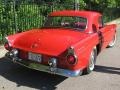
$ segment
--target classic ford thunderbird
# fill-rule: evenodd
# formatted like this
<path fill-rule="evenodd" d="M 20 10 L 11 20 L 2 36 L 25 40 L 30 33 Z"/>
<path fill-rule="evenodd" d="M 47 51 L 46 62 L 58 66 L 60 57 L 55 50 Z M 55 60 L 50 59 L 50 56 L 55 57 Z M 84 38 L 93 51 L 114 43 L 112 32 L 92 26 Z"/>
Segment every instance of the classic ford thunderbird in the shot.
<path fill-rule="evenodd" d="M 20 33 L 19 33 L 6 37 L 6 42 L 4 46 L 8 51 L 5 55 L 14 62 L 29 68 L 53 74 L 56 74 L 68 77 L 72 77 L 82 75 L 80 74 L 85 73 L 87 74 L 94 70 L 97 55 L 105 48 L 108 47 L 113 47 L 115 43 L 116 39 L 116 25 L 114 24 L 108 25 L 104 25 L 103 21 L 102 16 L 100 13 L 91 11 L 84 11 L 65 10 L 61 11 L 56 11 L 49 14 L 47 19 L 43 27 L 42 28 L 34 29 Z"/>

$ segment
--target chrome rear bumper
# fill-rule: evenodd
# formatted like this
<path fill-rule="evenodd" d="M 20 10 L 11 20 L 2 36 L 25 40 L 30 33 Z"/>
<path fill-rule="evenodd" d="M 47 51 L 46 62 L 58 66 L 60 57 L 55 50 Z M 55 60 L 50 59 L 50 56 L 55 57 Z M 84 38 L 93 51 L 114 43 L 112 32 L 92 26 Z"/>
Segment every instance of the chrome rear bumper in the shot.
<path fill-rule="evenodd" d="M 17 58 L 13 58 L 7 57 L 11 59 L 12 59 L 13 62 L 19 64 L 28 68 L 33 69 L 40 71 L 47 72 L 53 74 L 55 74 L 67 77 L 75 77 L 81 75 L 82 71 L 81 70 L 71 71 L 73 70 L 64 69 L 56 68 L 56 69 L 53 73 L 50 69 L 50 67 L 39 63 L 33 62 L 28 60 L 24 60 Z"/>

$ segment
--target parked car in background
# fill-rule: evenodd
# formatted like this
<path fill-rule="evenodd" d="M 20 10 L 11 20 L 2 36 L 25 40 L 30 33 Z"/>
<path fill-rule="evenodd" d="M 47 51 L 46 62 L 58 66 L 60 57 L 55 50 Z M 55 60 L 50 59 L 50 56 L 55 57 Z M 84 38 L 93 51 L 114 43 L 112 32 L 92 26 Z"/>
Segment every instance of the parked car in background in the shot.
<path fill-rule="evenodd" d="M 70 76 L 72 77 L 81 75 L 83 73 L 89 73 L 94 70 L 97 56 L 104 48 L 109 47 L 113 47 L 115 43 L 116 39 L 116 25 L 114 24 L 108 25 L 104 25 L 103 21 L 102 16 L 100 13 L 91 11 L 84 11 L 65 10 L 61 11 L 57 11 L 50 13 L 43 27 L 39 29 L 34 29 L 6 37 L 6 42 L 4 46 L 8 51 L 6 55 L 9 58 L 14 62 L 24 66 L 30 68 L 37 70 L 54 74 L 56 74 L 69 77 Z"/>

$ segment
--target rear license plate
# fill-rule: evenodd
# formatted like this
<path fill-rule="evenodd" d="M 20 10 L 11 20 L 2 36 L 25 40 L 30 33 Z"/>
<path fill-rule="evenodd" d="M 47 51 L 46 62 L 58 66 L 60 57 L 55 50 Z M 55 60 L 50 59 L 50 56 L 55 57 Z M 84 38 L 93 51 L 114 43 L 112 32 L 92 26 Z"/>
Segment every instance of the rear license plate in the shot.
<path fill-rule="evenodd" d="M 28 55 L 28 59 L 33 61 L 40 62 L 42 61 L 42 55 L 41 54 L 37 54 L 29 52 Z"/>

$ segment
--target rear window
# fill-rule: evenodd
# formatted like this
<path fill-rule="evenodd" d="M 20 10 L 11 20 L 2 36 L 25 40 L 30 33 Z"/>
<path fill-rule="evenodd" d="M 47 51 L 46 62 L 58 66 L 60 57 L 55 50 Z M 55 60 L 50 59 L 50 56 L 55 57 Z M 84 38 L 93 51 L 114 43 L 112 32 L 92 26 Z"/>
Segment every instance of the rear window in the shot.
<path fill-rule="evenodd" d="M 85 30 L 87 26 L 87 19 L 82 17 L 78 17 L 68 16 L 59 16 L 61 17 L 55 16 L 51 16 L 50 18 L 49 16 L 44 25 L 44 27 L 57 27 L 70 28 L 81 30 Z"/>

